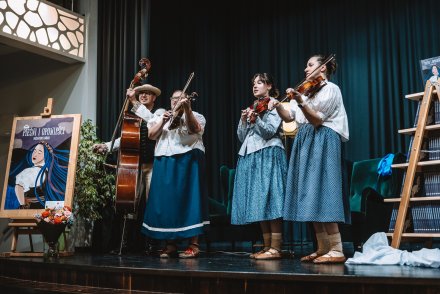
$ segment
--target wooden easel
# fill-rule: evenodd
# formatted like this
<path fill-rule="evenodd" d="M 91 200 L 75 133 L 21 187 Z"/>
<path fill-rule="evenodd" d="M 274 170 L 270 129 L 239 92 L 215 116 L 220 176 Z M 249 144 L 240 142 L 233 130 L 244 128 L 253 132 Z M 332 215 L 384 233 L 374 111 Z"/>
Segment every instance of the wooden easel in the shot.
<path fill-rule="evenodd" d="M 402 238 L 429 238 L 436 237 L 440 234 L 405 233 L 404 232 L 404 227 L 407 214 L 412 195 L 414 180 L 417 171 L 422 169 L 426 165 L 436 165 L 440 164 L 439 160 L 428 162 L 419 162 L 422 145 L 426 130 L 430 129 L 426 127 L 430 107 L 436 95 L 437 95 L 440 101 L 440 88 L 438 83 L 432 83 L 427 80 L 421 103 L 417 126 L 415 129 L 410 129 L 400 133 L 409 134 L 414 133 L 414 140 L 410 152 L 410 158 L 408 163 L 398 164 L 392 165 L 393 168 L 407 168 L 406 176 L 404 182 L 401 198 L 397 201 L 400 201 L 394 232 L 392 238 L 391 246 L 394 248 L 399 248 Z M 421 97 L 421 94 L 414 94 L 413 97 Z M 406 97 L 411 99 L 410 94 Z M 428 200 L 426 197 L 419 197 Z M 435 87 L 436 92 L 433 91 Z"/>
<path fill-rule="evenodd" d="M 1 253 L 0 256 L 7 257 L 43 257 L 45 252 L 38 252 L 34 251 L 32 235 L 37 234 L 41 234 L 38 228 L 34 219 L 12 219 L 8 226 L 13 229 L 11 248 L 10 252 Z M 30 251 L 24 252 L 18 252 L 16 251 L 19 238 L 19 235 L 28 235 L 30 247 Z M 73 255 L 73 252 L 68 252 L 65 250 L 59 252 L 59 256 L 68 256 Z M 67 233 L 63 232 L 63 239 L 66 248 L 67 241 L 66 234 Z"/>
<path fill-rule="evenodd" d="M 35 252 L 33 244 L 32 235 L 41 233 L 38 229 L 35 219 L 13 219 L 11 218 L 8 227 L 12 229 L 13 231 L 11 248 L 11 252 L 5 252 L 0 254 L 0 256 L 7 257 L 43 257 L 45 252 Z M 30 251 L 26 252 L 17 252 L 16 250 L 20 235 L 28 235 L 30 246 Z M 40 117 L 46 118 L 50 117 L 52 113 L 53 98 L 48 98 L 47 105 L 43 110 Z M 65 250 L 60 252 L 59 251 L 59 256 L 68 256 L 73 255 L 73 252 L 68 252 Z M 66 247 L 67 242 L 66 233 L 63 231 L 64 247 Z"/>

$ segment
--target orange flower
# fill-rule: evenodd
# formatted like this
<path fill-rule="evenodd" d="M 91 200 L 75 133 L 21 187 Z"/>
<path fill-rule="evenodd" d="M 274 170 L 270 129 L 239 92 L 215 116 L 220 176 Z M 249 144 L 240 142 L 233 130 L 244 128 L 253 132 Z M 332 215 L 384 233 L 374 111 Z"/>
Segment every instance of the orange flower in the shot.
<path fill-rule="evenodd" d="M 49 216 L 50 214 L 51 213 L 47 210 L 43 211 L 41 215 L 42 215 L 43 218 L 45 218 Z"/>
<path fill-rule="evenodd" d="M 58 224 L 62 223 L 62 218 L 60 217 L 55 217 L 54 220 L 54 224 Z"/>

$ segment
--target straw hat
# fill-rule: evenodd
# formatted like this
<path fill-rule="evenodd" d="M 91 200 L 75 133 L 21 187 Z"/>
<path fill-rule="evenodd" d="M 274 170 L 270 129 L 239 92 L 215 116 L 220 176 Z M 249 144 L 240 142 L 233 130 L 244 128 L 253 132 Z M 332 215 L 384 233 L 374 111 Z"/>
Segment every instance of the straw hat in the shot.
<path fill-rule="evenodd" d="M 153 93 L 157 96 L 160 96 L 161 92 L 161 90 L 155 87 L 150 84 L 145 84 L 134 88 L 135 92 L 136 90 L 136 94 L 137 94 L 141 92 L 144 92 L 148 91 Z"/>

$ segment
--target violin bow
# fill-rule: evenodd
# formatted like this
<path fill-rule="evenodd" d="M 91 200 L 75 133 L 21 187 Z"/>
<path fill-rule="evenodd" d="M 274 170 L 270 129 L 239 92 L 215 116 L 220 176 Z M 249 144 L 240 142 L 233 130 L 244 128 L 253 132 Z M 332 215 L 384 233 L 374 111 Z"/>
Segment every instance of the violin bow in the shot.
<path fill-rule="evenodd" d="M 296 89 L 300 87 L 306 80 L 308 76 L 312 75 L 314 73 L 323 66 L 325 65 L 336 57 L 336 54 L 330 54 L 324 61 L 321 65 L 316 68 L 308 75 L 298 84 L 293 88 Z M 287 94 L 280 102 L 280 103 L 285 101 L 289 96 Z"/>
<path fill-rule="evenodd" d="M 194 76 L 194 72 L 192 72 L 189 77 L 185 85 L 179 98 L 178 102 L 182 99 L 185 94 L 186 91 Z M 174 112 L 178 104 L 177 102 L 176 104 L 173 108 L 172 111 Z M 197 96 L 197 93 L 196 94 Z"/>

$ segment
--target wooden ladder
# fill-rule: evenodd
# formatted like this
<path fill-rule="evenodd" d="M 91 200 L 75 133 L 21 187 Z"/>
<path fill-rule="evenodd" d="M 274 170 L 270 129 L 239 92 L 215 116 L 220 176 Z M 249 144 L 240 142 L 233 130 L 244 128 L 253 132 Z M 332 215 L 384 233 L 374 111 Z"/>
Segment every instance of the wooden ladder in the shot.
<path fill-rule="evenodd" d="M 407 215 L 410 199 L 412 195 L 412 190 L 416 173 L 420 167 L 419 162 L 422 144 L 424 137 L 430 107 L 434 97 L 434 87 L 438 96 L 440 92 L 438 83 L 432 83 L 427 81 L 420 107 L 416 130 L 415 131 L 414 138 L 410 152 L 410 157 L 404 181 L 402 193 L 397 216 L 395 228 L 393 233 L 391 246 L 394 248 L 399 248 L 402 239 L 402 235 L 404 230 L 404 226 Z"/>

